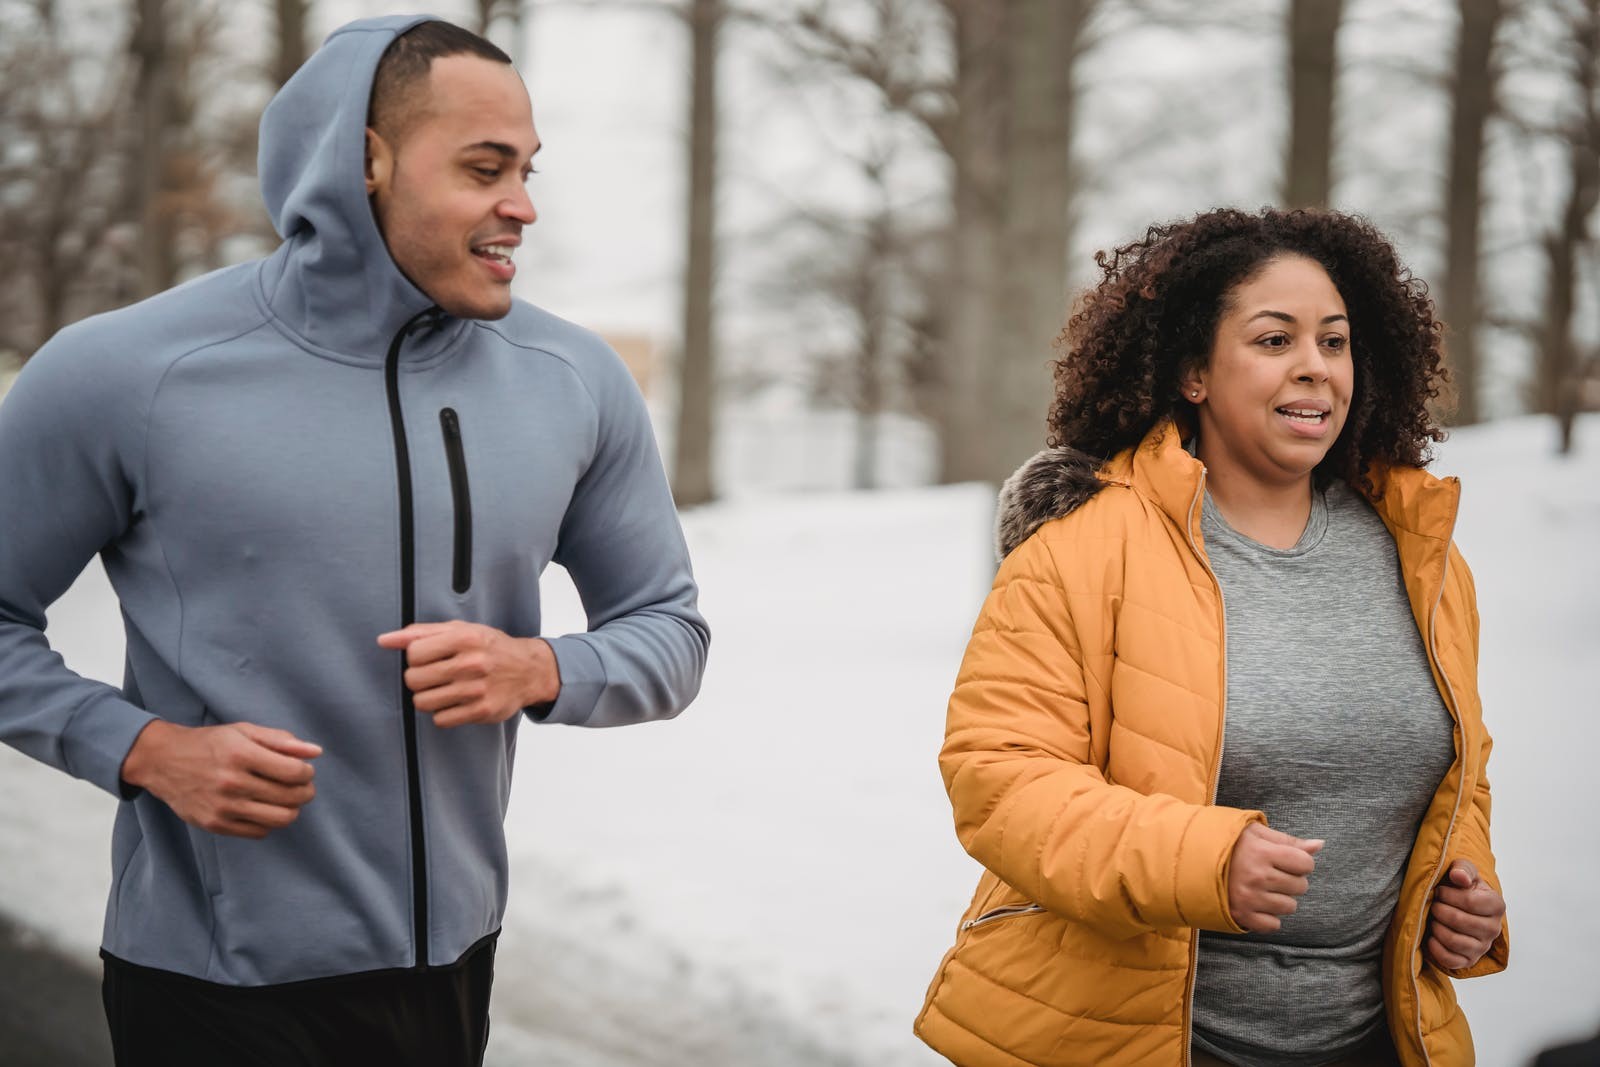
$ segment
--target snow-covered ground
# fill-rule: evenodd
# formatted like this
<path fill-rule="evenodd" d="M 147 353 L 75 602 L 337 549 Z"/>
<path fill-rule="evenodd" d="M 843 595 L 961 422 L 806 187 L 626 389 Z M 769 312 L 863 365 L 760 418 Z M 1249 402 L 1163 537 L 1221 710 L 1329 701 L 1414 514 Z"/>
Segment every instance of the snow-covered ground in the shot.
<path fill-rule="evenodd" d="M 526 728 L 508 828 L 515 863 L 512 905 L 499 955 L 492 1063 L 541 1062 L 599 1067 L 678 1064 L 863 1064 L 930 1067 L 942 1061 L 915 1042 L 908 1028 L 977 872 L 955 843 L 935 764 L 948 688 L 988 578 L 989 491 L 959 487 L 866 494 L 796 495 L 724 504 L 685 516 L 715 640 L 702 696 L 679 721 L 616 731 Z M 1590 770 L 1600 753 L 1600 718 L 1591 665 L 1600 642 L 1600 416 L 1579 425 L 1580 456 L 1555 459 L 1547 421 L 1520 420 L 1462 433 L 1444 447 L 1438 469 L 1462 476 L 1466 492 L 1457 537 L 1477 576 L 1483 620 L 1482 688 L 1494 749 L 1495 843 L 1511 910 L 1513 960 L 1508 974 L 1461 984 L 1483 1065 L 1516 1067 L 1541 1045 L 1600 1027 L 1599 845 Z M 0 905 L 74 953 L 93 955 L 107 880 L 109 797 L 0 749 Z M 120 678 L 121 632 L 109 591 L 95 566 L 52 613 L 52 637 L 75 667 L 105 679 Z M 576 599 L 557 573 L 546 583 L 551 630 L 582 626 Z"/>

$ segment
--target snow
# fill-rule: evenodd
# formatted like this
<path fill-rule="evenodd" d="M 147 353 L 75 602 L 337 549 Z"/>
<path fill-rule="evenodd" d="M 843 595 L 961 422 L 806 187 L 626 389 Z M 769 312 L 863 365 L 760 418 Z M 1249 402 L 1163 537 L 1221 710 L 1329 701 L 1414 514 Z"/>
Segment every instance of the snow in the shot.
<path fill-rule="evenodd" d="M 601 1067 L 687 1063 L 936 1065 L 942 1061 L 911 1037 L 910 1026 L 977 872 L 956 844 L 935 764 L 948 688 L 988 579 L 989 489 L 964 486 L 862 494 L 824 493 L 743 499 L 684 516 L 715 639 L 702 696 L 678 721 L 619 730 L 525 729 L 508 825 L 513 861 L 513 899 L 499 955 L 491 1064 L 537 1061 Z M 1587 771 L 1600 749 L 1600 721 L 1589 667 L 1600 633 L 1593 602 L 1600 591 L 1600 415 L 1579 425 L 1580 456 L 1557 459 L 1549 420 L 1518 419 L 1459 433 L 1442 448 L 1438 470 L 1462 475 L 1465 494 L 1456 536 L 1477 577 L 1483 623 L 1481 688 L 1494 748 L 1495 845 L 1511 911 L 1512 968 L 1504 975 L 1458 983 L 1485 1065 L 1524 1064 L 1537 1047 L 1600 1027 L 1600 972 L 1587 958 L 1600 944 L 1600 857 Z M 107 882 L 110 798 L 7 750 L 0 750 L 0 901 L 69 952 L 93 958 Z M 52 640 L 78 670 L 113 681 L 121 676 L 121 632 L 110 592 L 96 565 L 52 611 Z M 551 631 L 582 626 L 575 597 L 558 572 L 546 581 Z"/>

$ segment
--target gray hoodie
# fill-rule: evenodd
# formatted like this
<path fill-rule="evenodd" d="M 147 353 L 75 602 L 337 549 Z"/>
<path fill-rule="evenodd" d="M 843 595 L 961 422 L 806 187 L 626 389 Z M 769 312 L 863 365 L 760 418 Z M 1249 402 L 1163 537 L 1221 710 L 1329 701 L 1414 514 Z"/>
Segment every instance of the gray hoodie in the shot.
<path fill-rule="evenodd" d="M 554 723 L 605 727 L 673 716 L 694 697 L 709 643 L 685 546 L 640 395 L 619 358 L 597 337 L 521 301 L 498 322 L 443 317 L 393 264 L 373 219 L 363 185 L 363 136 L 373 71 L 393 36 L 424 18 L 365 19 L 337 31 L 267 107 L 260 136 L 262 192 L 284 244 L 268 258 L 215 272 L 145 302 L 65 328 L 29 362 L 0 411 L 0 741 L 119 796 L 104 947 L 117 958 L 226 984 L 257 985 L 390 968 L 448 964 L 500 925 L 508 888 L 503 827 L 519 720 L 442 730 L 411 709 L 400 653 L 379 648 L 375 636 L 414 621 L 471 620 L 523 637 L 540 634 L 539 575 L 552 560 L 570 571 L 588 615 L 590 632 L 551 639 L 563 681 L 559 700 L 536 716 Z M 139 732 L 153 717 L 188 726 L 250 721 L 320 743 L 315 796 L 293 824 L 259 841 L 211 834 L 181 822 L 162 801 L 121 784 L 119 767 Z M 45 611 L 98 552 L 121 602 L 127 637 L 126 681 L 120 690 L 74 675 L 45 641 Z"/>

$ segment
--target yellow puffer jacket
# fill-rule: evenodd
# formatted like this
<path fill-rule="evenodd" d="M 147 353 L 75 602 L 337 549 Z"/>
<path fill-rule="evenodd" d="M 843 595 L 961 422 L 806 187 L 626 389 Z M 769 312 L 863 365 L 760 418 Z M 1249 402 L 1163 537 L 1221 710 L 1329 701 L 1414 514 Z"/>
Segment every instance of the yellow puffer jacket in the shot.
<path fill-rule="evenodd" d="M 1227 908 L 1227 862 L 1241 829 L 1263 813 L 1214 806 L 1227 680 L 1223 607 L 1199 531 L 1204 470 L 1183 448 L 1177 428 L 1167 422 L 1099 470 L 1069 449 L 1042 453 L 1010 480 L 1002 497 L 1002 566 L 978 619 L 951 700 L 940 763 L 963 847 L 987 869 L 915 1022 L 919 1037 L 962 1067 L 1187 1065 L 1198 928 L 1240 933 Z M 1395 539 L 1406 589 L 1438 686 L 1454 721 L 1455 759 L 1421 822 L 1384 947 L 1384 990 L 1390 1031 L 1405 1067 L 1469 1067 L 1474 1061 L 1471 1036 L 1449 980 L 1503 970 L 1509 952 L 1505 930 L 1478 965 L 1446 975 L 1424 960 L 1421 949 L 1432 891 L 1453 858 L 1468 858 L 1499 891 L 1489 840 L 1488 736 L 1483 728 L 1476 679 L 1478 623 L 1471 574 L 1451 542 L 1460 485 L 1412 468 L 1375 472 L 1381 496 L 1373 504 Z"/>

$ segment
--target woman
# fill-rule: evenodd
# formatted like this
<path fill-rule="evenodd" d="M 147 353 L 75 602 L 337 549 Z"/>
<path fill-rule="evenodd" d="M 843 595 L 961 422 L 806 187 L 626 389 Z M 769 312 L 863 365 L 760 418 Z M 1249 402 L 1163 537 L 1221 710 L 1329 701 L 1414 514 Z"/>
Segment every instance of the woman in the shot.
<path fill-rule="evenodd" d="M 1440 331 L 1424 286 L 1402 266 L 1389 242 L 1365 221 L 1338 213 L 1217 210 L 1149 233 L 1099 260 L 1104 276 L 1067 325 L 1050 418 L 1050 444 L 1003 488 L 999 526 L 1002 565 L 970 641 L 952 697 L 941 764 L 963 846 L 987 869 L 916 1022 L 919 1036 L 960 1065 L 1394 1064 L 1454 1067 L 1473 1063 L 1471 1037 L 1449 980 L 1496 972 L 1507 962 L 1504 909 L 1489 842 L 1488 751 L 1476 687 L 1477 616 L 1471 575 L 1451 542 L 1459 485 L 1421 470 L 1441 433 L 1426 411 L 1441 378 Z"/>

